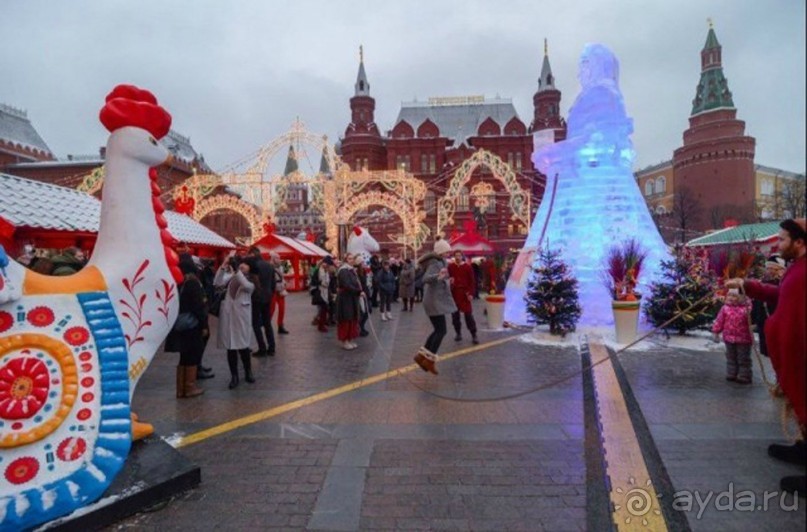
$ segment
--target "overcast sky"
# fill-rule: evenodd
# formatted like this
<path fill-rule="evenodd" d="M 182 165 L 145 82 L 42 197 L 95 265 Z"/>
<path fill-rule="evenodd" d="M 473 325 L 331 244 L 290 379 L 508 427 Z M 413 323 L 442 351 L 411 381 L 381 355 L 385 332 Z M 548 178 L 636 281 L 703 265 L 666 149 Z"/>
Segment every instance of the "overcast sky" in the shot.
<path fill-rule="evenodd" d="M 585 42 L 600 42 L 610 47 L 620 60 L 621 84 L 629 114 L 634 118 L 637 169 L 669 158 L 681 143 L 700 73 L 700 54 L 708 31 L 707 17 L 712 17 L 723 52 L 724 71 L 747 134 L 756 137 L 756 162 L 797 172 L 805 171 L 805 0 L 501 0 L 296 1 L 199 0 L 86 0 L 82 1 L 0 0 L 0 102 L 27 110 L 35 127 L 57 155 L 94 153 L 108 136 L 96 117 L 106 95 L 116 83 L 133 83 L 151 90 L 174 118 L 173 128 L 188 137 L 214 169 L 221 169 L 247 156 L 286 131 L 297 115 L 311 131 L 326 134 L 333 140 L 341 136 L 350 119 L 349 104 L 358 67 L 358 45 L 364 44 L 366 69 L 376 103 L 376 121 L 383 132 L 392 128 L 402 101 L 438 96 L 483 95 L 512 98 L 521 119 L 529 125 L 545 37 L 565 116 L 578 91 L 576 63 Z"/>

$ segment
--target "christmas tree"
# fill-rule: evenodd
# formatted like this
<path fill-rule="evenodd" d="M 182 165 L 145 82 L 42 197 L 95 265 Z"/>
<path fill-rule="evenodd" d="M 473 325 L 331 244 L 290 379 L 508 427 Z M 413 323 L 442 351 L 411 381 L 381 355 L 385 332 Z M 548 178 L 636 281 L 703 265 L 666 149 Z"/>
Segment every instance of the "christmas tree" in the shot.
<path fill-rule="evenodd" d="M 525 299 L 530 322 L 538 324 L 549 324 L 551 334 L 564 336 L 568 333 L 574 331 L 581 315 L 582 310 L 578 302 L 577 280 L 571 274 L 569 268 L 560 258 L 560 252 L 542 248 L 539 253 L 537 266 L 533 268 Z"/>
<path fill-rule="evenodd" d="M 685 311 L 679 318 L 669 324 L 665 328 L 675 329 L 681 335 L 690 330 L 710 327 L 715 318 L 717 309 L 717 302 L 714 291 L 717 285 L 717 276 L 709 269 L 709 258 L 705 251 L 700 252 L 684 247 L 677 247 L 672 260 L 662 261 L 662 279 L 652 284 L 650 296 L 644 308 L 647 318 L 654 327 L 658 327 L 680 312 Z M 688 307 L 704 298 L 706 299 L 693 307 Z"/>

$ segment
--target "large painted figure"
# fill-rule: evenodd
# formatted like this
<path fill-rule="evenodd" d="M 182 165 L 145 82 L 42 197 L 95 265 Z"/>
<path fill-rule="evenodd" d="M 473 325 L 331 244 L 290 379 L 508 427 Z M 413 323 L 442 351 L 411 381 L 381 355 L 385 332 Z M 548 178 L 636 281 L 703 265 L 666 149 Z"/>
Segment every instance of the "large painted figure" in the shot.
<path fill-rule="evenodd" d="M 91 260 L 82 271 L 67 277 L 45 277 L 9 260 L 0 289 L 0 530 L 16 530 L 52 520 L 98 499 L 116 476 L 128 454 L 133 434 L 146 429 L 132 421 L 131 397 L 138 381 L 173 324 L 179 309 L 175 283 L 181 278 L 159 197 L 155 167 L 168 160 L 169 153 L 156 141 L 168 132 L 172 119 L 150 92 L 121 84 L 108 95 L 99 119 L 111 133 L 106 150 L 106 173 L 98 238 Z"/>
<path fill-rule="evenodd" d="M 533 163 L 547 178 L 547 186 L 527 239 L 514 267 L 506 289 L 505 321 L 516 324 L 528 324 L 524 295 L 537 248 L 546 246 L 562 250 L 562 258 L 571 265 L 579 281 L 580 299 L 583 309 L 580 325 L 605 325 L 613 323 L 610 295 L 600 280 L 608 247 L 634 237 L 649 251 L 639 283 L 639 292 L 659 273 L 661 259 L 668 257 L 666 247 L 651 217 L 632 172 L 634 153 L 629 136 L 633 133 L 633 121 L 627 115 L 618 83 L 618 61 L 610 50 L 599 44 L 590 44 L 585 47 L 579 62 L 579 77 L 581 91 L 569 112 L 567 140 L 538 149 L 533 154 Z"/>

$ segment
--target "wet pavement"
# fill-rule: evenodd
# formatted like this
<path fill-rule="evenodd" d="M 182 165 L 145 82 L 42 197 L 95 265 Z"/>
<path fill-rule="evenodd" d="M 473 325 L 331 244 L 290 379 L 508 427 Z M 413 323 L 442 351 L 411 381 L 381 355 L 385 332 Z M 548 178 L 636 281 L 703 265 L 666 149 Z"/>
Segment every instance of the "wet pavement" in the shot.
<path fill-rule="evenodd" d="M 287 335 L 277 335 L 277 356 L 252 360 L 257 382 L 229 390 L 225 354 L 210 343 L 203 362 L 215 369 L 216 378 L 200 382 L 207 392 L 199 398 L 176 400 L 173 371 L 179 355 L 160 352 L 144 375 L 135 394 L 134 410 L 203 469 L 200 487 L 116 525 L 111 529 L 164 530 L 354 530 L 377 529 L 487 530 L 604 530 L 642 525 L 643 510 L 634 510 L 632 524 L 613 508 L 651 482 L 656 496 L 649 507 L 669 530 L 804 530 L 804 501 L 770 497 L 766 509 L 739 505 L 737 494 L 749 489 L 761 503 L 766 491 L 777 491 L 780 476 L 799 473 L 798 467 L 777 463 L 766 456 L 766 445 L 781 438 L 779 410 L 758 378 L 752 387 L 724 383 L 722 354 L 663 348 L 621 355 L 614 364 L 616 391 L 581 373 L 587 354 L 574 346 L 542 346 L 520 340 L 523 331 L 487 331 L 482 302 L 475 302 L 482 346 L 472 346 L 469 335 L 456 343 L 450 330 L 440 351 L 453 357 L 440 363 L 437 378 L 412 367 L 411 358 L 431 330 L 421 307 L 407 314 L 394 304 L 392 322 L 381 322 L 377 313 L 372 318 L 377 337 L 358 338 L 359 349 L 343 352 L 332 333 L 322 334 L 309 324 L 315 311 L 304 294 L 291 295 L 287 304 Z M 617 395 L 629 413 L 625 432 L 639 444 L 649 478 L 611 479 L 618 451 L 601 425 L 608 394 Z M 502 401 L 479 401 L 531 390 L 566 375 L 574 377 L 542 391 Z M 716 496 L 730 489 L 734 494 L 722 496 L 732 507 L 718 506 Z M 684 511 L 687 493 L 692 495 L 691 511 Z"/>

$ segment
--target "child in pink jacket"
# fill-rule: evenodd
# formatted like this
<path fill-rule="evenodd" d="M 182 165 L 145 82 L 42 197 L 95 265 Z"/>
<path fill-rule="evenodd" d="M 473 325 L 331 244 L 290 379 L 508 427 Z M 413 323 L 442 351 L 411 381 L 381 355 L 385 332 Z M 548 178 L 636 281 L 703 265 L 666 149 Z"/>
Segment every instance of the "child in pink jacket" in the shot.
<path fill-rule="evenodd" d="M 753 338 L 749 323 L 749 315 L 751 307 L 745 296 L 741 295 L 736 289 L 730 289 L 726 297 L 725 303 L 719 312 L 712 328 L 716 341 L 718 341 L 718 335 L 722 332 L 726 349 L 727 369 L 726 380 L 736 382 L 740 384 L 750 384 L 752 380 L 751 349 L 753 344 Z"/>

